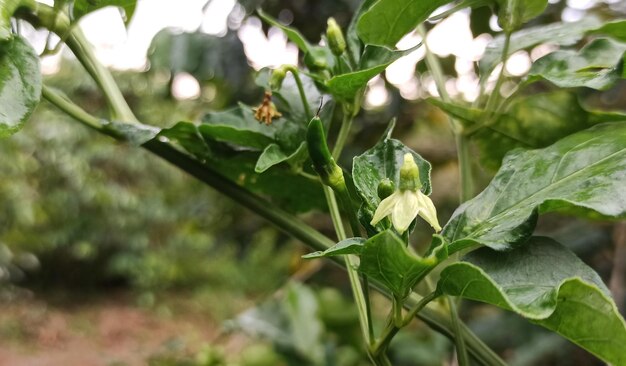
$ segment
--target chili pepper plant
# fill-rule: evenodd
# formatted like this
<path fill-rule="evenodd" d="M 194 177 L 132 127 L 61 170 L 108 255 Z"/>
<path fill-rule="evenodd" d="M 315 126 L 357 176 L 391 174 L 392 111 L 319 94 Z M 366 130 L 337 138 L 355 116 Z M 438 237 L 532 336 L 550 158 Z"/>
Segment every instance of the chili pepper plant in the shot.
<path fill-rule="evenodd" d="M 362 340 L 373 365 L 390 365 L 387 348 L 399 330 L 414 321 L 421 321 L 454 340 L 458 364 L 504 365 L 504 361 L 463 324 L 457 312 L 461 299 L 470 299 L 506 309 L 564 337 L 608 363 L 626 366 L 626 325 L 600 276 L 557 240 L 533 235 L 539 216 L 549 212 L 565 213 L 593 220 L 618 220 L 626 217 L 626 115 L 620 112 L 594 109 L 582 102 L 577 93 L 607 90 L 625 77 L 626 20 L 588 17 L 576 22 L 558 22 L 536 27 L 528 24 L 548 8 L 548 0 L 428 0 L 364 0 L 348 25 L 342 28 L 331 18 L 320 43 L 313 43 L 259 9 L 256 13 L 271 26 L 280 27 L 301 52 L 301 63 L 262 70 L 256 81 L 266 94 L 258 107 L 241 104 L 234 109 L 209 113 L 198 123 L 183 121 L 161 129 L 136 118 L 109 71 L 100 63 L 76 23 L 83 15 L 107 5 L 119 6 L 130 19 L 137 2 L 108 0 L 54 1 L 53 7 L 31 0 L 1 0 L 0 9 L 0 136 L 5 137 L 18 132 L 42 98 L 89 128 L 155 154 L 251 210 L 311 248 L 305 259 L 328 258 L 345 268 L 359 313 Z M 438 96 L 427 100 L 448 114 L 450 131 L 455 137 L 460 178 L 460 205 L 449 220 L 444 221 L 431 200 L 431 164 L 400 140 L 392 138 L 393 121 L 375 145 L 355 157 L 341 156 L 361 108 L 368 82 L 399 58 L 419 48 L 424 49 L 426 65 L 437 86 Z M 452 99 L 447 93 L 440 59 L 423 42 L 410 49 L 396 49 L 399 40 L 413 31 L 425 38 L 425 22 L 442 19 L 465 8 L 489 6 L 503 31 L 490 43 L 478 65 L 480 93 L 473 103 Z M 39 56 L 14 27 L 16 21 L 29 23 L 59 36 L 94 80 L 108 103 L 109 119 L 95 117 L 58 91 L 42 83 Z M 520 78 L 510 77 L 503 66 L 511 54 L 548 42 L 561 46 L 533 62 L 528 74 Z M 328 212 L 336 233 L 329 238 L 298 215 L 313 210 Z M 421 252 L 409 244 L 417 220 L 425 220 L 430 226 L 431 245 Z M 476 160 L 497 171 L 482 193 L 474 190 Z M 370 299 L 374 290 L 389 297 L 388 316 L 376 321 Z M 442 5 L 450 5 L 445 12 L 431 16 Z M 338 161 L 352 161 L 351 166 L 341 166 Z"/>

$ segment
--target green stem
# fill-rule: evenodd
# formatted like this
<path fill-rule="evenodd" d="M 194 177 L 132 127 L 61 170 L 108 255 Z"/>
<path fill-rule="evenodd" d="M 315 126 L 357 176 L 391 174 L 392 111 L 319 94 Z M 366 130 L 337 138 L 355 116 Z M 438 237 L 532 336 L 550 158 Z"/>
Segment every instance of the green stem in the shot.
<path fill-rule="evenodd" d="M 332 151 L 332 155 L 335 160 L 338 160 L 345 145 L 348 136 L 350 132 L 353 120 L 352 114 L 345 108 L 343 110 L 343 117 L 341 127 L 334 146 Z"/>
<path fill-rule="evenodd" d="M 508 57 L 509 48 L 510 48 L 511 33 L 505 33 L 505 39 L 501 57 L 502 67 L 500 71 L 495 85 L 487 101 L 485 109 L 488 112 L 494 112 L 497 104 L 500 99 L 500 89 L 504 80 L 504 76 L 506 65 L 506 61 Z"/>
<path fill-rule="evenodd" d="M 52 7 L 30 0 L 22 0 L 22 5 L 34 13 L 24 12 L 17 12 L 16 16 L 21 17 L 30 22 L 35 26 L 42 26 L 55 33 L 65 42 L 102 91 L 106 99 L 111 112 L 111 119 L 127 122 L 137 122 L 136 118 L 128 105 L 110 72 L 98 61 L 91 46 L 84 36 L 79 27 L 73 27 L 69 19 L 65 13 L 58 11 Z"/>
<path fill-rule="evenodd" d="M 459 168 L 459 174 L 461 182 L 460 197 L 461 203 L 466 201 L 473 197 L 474 193 L 472 167 L 470 159 L 469 144 L 468 138 L 463 133 L 463 129 L 460 123 L 454 119 L 448 116 L 453 131 L 455 135 L 455 139 Z M 444 74 L 438 59 L 430 50 L 425 42 L 426 34 L 424 26 L 420 24 L 418 31 L 424 40 L 423 45 L 424 45 L 426 62 L 428 67 L 431 72 L 441 98 L 444 102 L 450 102 L 450 98 L 445 88 Z"/>
<path fill-rule="evenodd" d="M 101 121 L 94 117 L 72 102 L 64 96 L 57 92 L 53 91 L 50 87 L 43 85 L 42 90 L 42 97 L 65 112 L 66 114 L 80 122 L 86 126 L 99 132 L 106 133 L 105 129 L 102 126 Z"/>
<path fill-rule="evenodd" d="M 470 364 L 468 355 L 465 343 L 462 337 L 455 337 L 455 341 L 457 354 L 457 358 L 459 366 L 469 366 Z M 461 322 L 457 309 L 457 306 L 454 299 L 449 296 L 447 298 L 450 309 L 450 313 L 452 324 L 455 334 L 461 335 L 461 330 L 460 326 Z"/>
<path fill-rule="evenodd" d="M 345 263 L 353 293 L 353 294 L 358 311 L 360 324 L 366 344 L 370 345 L 372 340 L 371 335 L 373 331 L 369 308 L 356 268 L 356 264 L 353 256 L 349 255 L 345 257 Z M 323 188 L 333 224 L 339 241 L 345 240 L 347 238 L 335 196 L 331 188 L 324 185 Z"/>
<path fill-rule="evenodd" d="M 292 73 L 294 77 L 299 93 L 307 121 L 311 120 L 313 117 L 306 96 L 302 81 L 299 75 L 299 71 L 296 66 L 290 65 L 286 65 L 286 70 Z"/>
<path fill-rule="evenodd" d="M 396 325 L 395 321 L 390 322 L 383 332 L 379 341 L 377 341 L 373 349 L 374 355 L 385 352 L 389 344 L 393 338 L 399 331 L 402 328 L 408 325 L 418 314 L 418 313 L 424 309 L 426 305 L 432 301 L 440 295 L 441 293 L 433 292 L 419 300 L 419 301 L 414 307 L 410 309 L 406 316 L 400 320 Z"/>

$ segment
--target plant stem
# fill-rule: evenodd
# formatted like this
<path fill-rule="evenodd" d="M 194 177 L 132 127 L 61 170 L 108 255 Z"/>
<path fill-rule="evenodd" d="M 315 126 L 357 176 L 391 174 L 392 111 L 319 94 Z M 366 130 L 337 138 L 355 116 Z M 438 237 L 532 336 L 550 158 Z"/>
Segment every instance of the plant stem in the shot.
<path fill-rule="evenodd" d="M 509 48 L 510 48 L 511 33 L 506 33 L 501 57 L 502 67 L 500 71 L 495 85 L 487 101 L 485 108 L 487 112 L 495 112 L 495 107 L 500 98 L 500 89 L 502 84 L 504 80 L 504 74 L 506 66 L 506 61 L 508 57 Z"/>
<path fill-rule="evenodd" d="M 335 160 L 338 160 L 345 145 L 348 136 L 350 132 L 353 120 L 352 114 L 344 107 L 343 110 L 343 115 L 341 127 L 334 146 L 332 151 L 332 155 Z"/>
<path fill-rule="evenodd" d="M 106 132 L 101 123 L 97 118 L 91 115 L 57 92 L 53 91 L 50 87 L 43 85 L 42 90 L 42 97 L 60 109 L 68 115 L 86 126 L 99 132 L 106 133 Z"/>
<path fill-rule="evenodd" d="M 365 342 L 369 345 L 372 339 L 371 335 L 373 331 L 370 313 L 368 303 L 366 300 L 364 292 L 360 282 L 353 256 L 347 255 L 345 258 L 345 263 L 353 293 L 354 299 L 357 306 L 361 328 Z M 331 188 L 324 185 L 323 188 L 333 224 L 339 241 L 345 240 L 347 238 L 335 196 Z"/>
<path fill-rule="evenodd" d="M 459 174 L 461 183 L 460 198 L 461 204 L 473 196 L 473 183 L 468 142 L 467 138 L 463 135 L 463 130 L 460 124 L 449 116 L 455 135 L 459 168 Z M 433 75 L 438 91 L 442 99 L 446 102 L 451 101 L 445 88 L 445 84 L 442 69 L 438 60 L 432 53 L 428 47 L 426 40 L 426 34 L 423 24 L 418 29 L 424 40 L 424 44 L 426 55 L 426 61 L 429 69 Z M 454 338 L 457 351 L 457 360 L 461 366 L 470 365 L 467 362 L 467 353 L 464 338 L 461 333 L 456 305 L 449 299 L 451 309 L 455 309 L 451 313 L 452 322 L 454 333 Z"/>
<path fill-rule="evenodd" d="M 455 138 L 459 168 L 459 174 L 461 182 L 460 196 L 460 203 L 464 202 L 473 197 L 474 193 L 472 168 L 470 159 L 469 144 L 468 138 L 463 133 L 463 129 L 460 123 L 451 117 L 448 116 Z M 442 69 L 438 59 L 430 50 L 426 41 L 426 34 L 424 26 L 420 24 L 418 31 L 423 39 L 423 46 L 425 50 L 425 54 L 426 62 L 435 82 L 439 94 L 442 100 L 446 102 L 450 102 L 450 98 L 445 87 L 445 82 Z"/>
<path fill-rule="evenodd" d="M 460 366 L 469 366 L 470 364 L 465 344 L 462 337 L 455 337 L 455 341 L 457 354 L 457 359 Z M 455 334 L 461 335 L 461 330 L 460 326 L 461 322 L 457 309 L 457 306 L 454 299 L 450 295 L 447 298 L 450 309 L 450 313 L 453 327 Z"/>
<path fill-rule="evenodd" d="M 380 340 L 376 342 L 373 353 L 375 355 L 382 352 L 385 352 L 388 345 L 400 329 L 408 325 L 418 313 L 424 309 L 426 305 L 432 301 L 440 295 L 440 293 L 432 292 L 421 299 L 414 307 L 410 309 L 407 315 L 403 319 L 400 313 L 400 321 L 396 322 L 394 318 L 384 330 Z"/>
<path fill-rule="evenodd" d="M 52 7 L 30 0 L 22 0 L 22 5 L 31 10 L 34 14 L 19 12 L 15 15 L 21 17 L 30 22 L 35 26 L 42 26 L 55 33 L 66 43 L 79 61 L 97 84 L 104 95 L 111 111 L 111 119 L 118 120 L 126 122 L 137 122 L 136 118 L 129 107 L 110 72 L 98 61 L 91 46 L 86 39 L 79 27 L 73 27 L 69 19 L 65 13 L 58 11 Z"/>
<path fill-rule="evenodd" d="M 310 120 L 313 118 L 306 96 L 304 89 L 303 84 L 299 75 L 299 70 L 295 66 L 291 65 L 286 65 L 286 69 L 291 72 L 294 77 L 299 93 L 303 107 L 304 112 L 308 122 Z"/>

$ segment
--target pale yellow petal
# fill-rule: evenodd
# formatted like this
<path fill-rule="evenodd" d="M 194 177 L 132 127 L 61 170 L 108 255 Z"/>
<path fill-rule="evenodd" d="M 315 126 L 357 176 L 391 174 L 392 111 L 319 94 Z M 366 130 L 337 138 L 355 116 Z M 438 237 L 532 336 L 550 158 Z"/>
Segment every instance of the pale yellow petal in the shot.
<path fill-rule="evenodd" d="M 378 206 L 370 223 L 371 225 L 375 225 L 379 222 L 384 218 L 392 213 L 394 205 L 395 205 L 398 199 L 398 192 L 395 192 L 380 202 L 379 206 Z"/>
<path fill-rule="evenodd" d="M 441 228 L 438 222 L 437 216 L 436 209 L 432 201 L 429 197 L 418 191 L 417 193 L 420 203 L 420 210 L 419 215 L 432 226 L 435 230 L 437 232 L 441 231 Z"/>
<path fill-rule="evenodd" d="M 408 191 L 400 191 L 398 201 L 393 208 L 392 217 L 392 222 L 394 227 L 398 232 L 402 233 L 407 230 L 411 223 L 417 215 L 420 208 L 417 195 L 414 192 Z"/>

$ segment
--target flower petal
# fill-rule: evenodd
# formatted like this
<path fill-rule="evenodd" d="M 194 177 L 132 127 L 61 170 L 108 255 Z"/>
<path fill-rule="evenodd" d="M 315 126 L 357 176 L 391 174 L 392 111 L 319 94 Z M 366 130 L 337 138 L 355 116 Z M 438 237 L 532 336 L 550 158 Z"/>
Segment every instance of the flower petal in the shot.
<path fill-rule="evenodd" d="M 398 192 L 394 192 L 393 194 L 382 200 L 376 210 L 370 223 L 371 225 L 375 225 L 379 222 L 384 218 L 392 213 L 393 208 L 398 200 Z"/>
<path fill-rule="evenodd" d="M 419 201 L 420 209 L 419 215 L 432 226 L 435 230 L 437 232 L 441 231 L 441 228 L 438 222 L 437 216 L 436 209 L 431 199 L 420 191 L 417 192 Z"/>
<path fill-rule="evenodd" d="M 398 203 L 393 207 L 392 218 L 392 222 L 395 229 L 400 233 L 402 233 L 407 230 L 411 223 L 415 218 L 420 210 L 418 198 L 415 193 L 408 190 L 398 192 Z"/>

